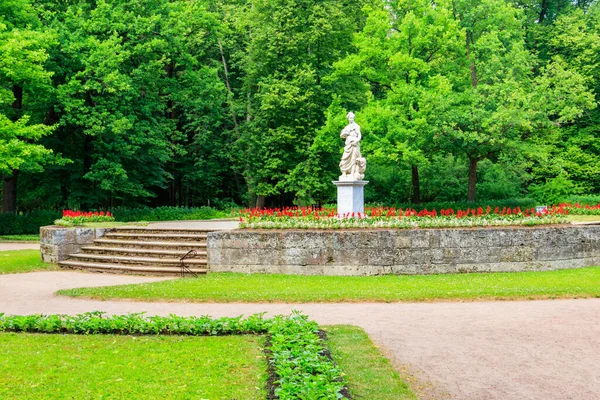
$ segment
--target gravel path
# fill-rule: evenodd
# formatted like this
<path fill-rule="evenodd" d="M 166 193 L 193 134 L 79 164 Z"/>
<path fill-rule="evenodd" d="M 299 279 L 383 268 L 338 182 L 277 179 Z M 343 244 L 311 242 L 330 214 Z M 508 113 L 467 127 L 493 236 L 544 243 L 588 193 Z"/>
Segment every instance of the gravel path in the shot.
<path fill-rule="evenodd" d="M 40 248 L 40 244 L 36 242 L 0 242 L 0 252 L 2 251 L 19 250 L 39 250 Z"/>
<path fill-rule="evenodd" d="M 292 310 L 302 310 L 321 324 L 349 324 L 361 326 L 393 361 L 399 370 L 407 371 L 418 379 L 413 384 L 423 398 L 530 400 L 572 399 L 591 400 L 600 399 L 600 299 L 510 302 L 355 304 L 227 304 L 149 303 L 80 300 L 54 296 L 56 289 L 147 282 L 161 279 L 71 272 L 38 272 L 0 276 L 0 311 L 10 314 L 51 313 L 77 313 L 96 310 L 118 313 L 146 311 L 150 314 L 233 316 L 264 311 L 287 314 Z"/>

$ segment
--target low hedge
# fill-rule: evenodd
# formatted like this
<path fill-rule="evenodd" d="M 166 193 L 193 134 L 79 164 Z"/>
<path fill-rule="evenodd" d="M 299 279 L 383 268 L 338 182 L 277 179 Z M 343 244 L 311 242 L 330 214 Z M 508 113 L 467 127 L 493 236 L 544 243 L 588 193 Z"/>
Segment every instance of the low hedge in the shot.
<path fill-rule="evenodd" d="M 116 221 L 125 222 L 148 221 L 193 220 L 200 220 L 220 218 L 226 217 L 230 215 L 229 211 L 223 211 L 208 207 L 191 208 L 165 207 L 152 208 L 148 207 L 132 208 L 120 208 L 114 208 L 113 213 Z M 10 235 L 39 234 L 40 227 L 54 224 L 54 221 L 62 217 L 62 211 L 44 210 L 39 210 L 26 213 L 0 213 L 0 235 Z"/>
<path fill-rule="evenodd" d="M 39 234 L 39 229 L 41 226 L 52 225 L 56 219 L 61 218 L 62 214 L 62 211 L 44 210 L 15 214 L 9 213 L 0 213 L 0 235 L 14 235 L 35 234 Z"/>
<path fill-rule="evenodd" d="M 161 221 L 184 220 L 200 220 L 220 218 L 229 216 L 229 211 L 221 211 L 210 207 L 191 208 L 171 207 L 162 207 L 152 208 L 148 207 L 132 208 L 115 208 L 113 211 L 116 221 L 126 222 L 147 221 Z"/>
<path fill-rule="evenodd" d="M 63 334 L 110 334 L 133 335 L 195 335 L 267 334 L 269 346 L 266 350 L 270 371 L 274 376 L 269 380 L 273 387 L 269 389 L 269 398 L 280 399 L 348 399 L 345 379 L 341 370 L 332 361 L 319 330 L 317 323 L 298 313 L 294 313 L 290 316 L 279 316 L 269 319 L 262 318 L 264 314 L 257 314 L 244 319 L 242 317 L 213 319 L 207 316 L 199 317 L 159 316 L 147 317 L 142 314 L 137 314 L 106 316 L 100 311 L 73 316 L 65 315 L 48 315 L 6 316 L 0 312 L 0 332 L 58 333 Z"/>
<path fill-rule="evenodd" d="M 541 204 L 533 198 L 516 198 L 515 199 L 495 200 L 478 200 L 474 202 L 468 202 L 464 201 L 458 202 L 444 201 L 430 202 L 417 204 L 409 203 L 396 203 L 392 205 L 395 207 L 405 209 L 414 209 L 418 211 L 425 209 L 431 210 L 434 209 L 464 209 L 471 208 L 471 209 L 480 207 L 485 208 L 489 206 L 493 208 L 497 207 L 501 209 L 504 207 L 511 208 L 521 207 L 522 209 L 531 208 Z M 369 206 L 381 206 L 377 204 L 369 204 Z M 389 204 L 384 205 L 389 207 Z"/>

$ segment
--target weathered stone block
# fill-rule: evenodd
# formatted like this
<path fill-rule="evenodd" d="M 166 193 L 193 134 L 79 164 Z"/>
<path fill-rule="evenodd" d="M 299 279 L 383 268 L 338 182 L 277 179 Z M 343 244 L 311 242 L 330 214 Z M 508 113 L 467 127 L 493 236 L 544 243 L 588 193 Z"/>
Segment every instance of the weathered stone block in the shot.
<path fill-rule="evenodd" d="M 429 234 L 427 231 L 423 230 L 414 230 L 416 231 L 412 231 L 411 240 L 411 247 L 414 248 L 428 248 L 430 245 L 430 241 Z"/>
<path fill-rule="evenodd" d="M 395 234 L 394 247 L 397 248 L 410 248 L 411 246 L 411 240 L 406 231 L 397 231 L 396 236 Z"/>
<path fill-rule="evenodd" d="M 108 229 L 86 228 L 72 228 L 52 226 L 40 227 L 40 248 L 41 258 L 44 262 L 55 263 L 67 259 L 70 254 L 78 253 L 83 246 L 93 243 L 93 239 L 103 237 L 106 232 L 111 231 Z"/>
<path fill-rule="evenodd" d="M 395 256 L 395 250 L 388 248 L 383 249 L 372 249 L 368 250 L 367 264 L 371 266 L 389 266 L 394 264 Z"/>
<path fill-rule="evenodd" d="M 461 239 L 459 231 L 460 230 L 450 229 L 440 231 L 440 247 L 445 248 L 451 248 L 460 247 L 460 243 Z"/>
<path fill-rule="evenodd" d="M 373 275 L 386 273 L 405 274 L 419 274 L 465 272 L 520 271 L 579 267 L 600 264 L 600 227 L 580 227 L 573 227 L 452 229 L 313 231 L 230 231 L 226 233 L 210 233 L 208 242 L 209 264 L 212 270 L 244 272 L 345 275 Z"/>
<path fill-rule="evenodd" d="M 91 244 L 95 238 L 95 229 L 87 228 L 75 228 L 75 243 L 78 244 Z"/>

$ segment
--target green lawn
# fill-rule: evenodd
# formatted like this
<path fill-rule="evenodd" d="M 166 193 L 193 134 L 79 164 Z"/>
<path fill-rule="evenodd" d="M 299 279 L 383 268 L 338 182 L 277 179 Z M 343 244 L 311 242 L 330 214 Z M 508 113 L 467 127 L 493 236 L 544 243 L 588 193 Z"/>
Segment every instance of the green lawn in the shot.
<path fill-rule="evenodd" d="M 451 300 L 568 298 L 583 297 L 600 297 L 600 266 L 579 269 L 537 272 L 403 276 L 390 275 L 366 277 L 277 275 L 213 273 L 195 278 L 183 278 L 174 280 L 143 284 L 61 290 L 58 294 L 88 297 L 105 300 L 114 298 L 150 301 L 233 302 L 362 302 L 366 301 L 381 302 Z"/>
<path fill-rule="evenodd" d="M 39 242 L 40 238 L 39 235 L 35 235 L 31 234 L 27 235 L 28 234 L 24 235 L 4 235 L 0 236 L 0 241 L 24 241 Z"/>
<path fill-rule="evenodd" d="M 136 398 L 245 399 L 264 399 L 266 395 L 266 365 L 262 336 L 241 335 L 225 336 L 145 336 L 0 333 L 0 399 L 47 399 L 102 398 L 132 399 Z M 333 358 L 347 377 L 352 397 L 358 399 L 383 400 L 391 399 L 400 400 L 416 399 L 415 395 L 362 329 L 353 326 L 337 325 L 322 328 L 327 332 L 327 344 Z"/>
<path fill-rule="evenodd" d="M 173 336 L 141 336 L 30 334 L 2 333 L 0 337 L 0 398 L 5 399 L 186 399 L 264 399 L 266 395 L 266 361 L 261 348 L 263 339 L 259 336 L 225 336 L 203 337 Z"/>
<path fill-rule="evenodd" d="M 52 269 L 56 267 L 54 265 L 42 262 L 40 258 L 40 250 L 12 250 L 10 251 L 0 251 L 0 274 L 27 272 L 36 271 L 34 270 Z"/>
<path fill-rule="evenodd" d="M 329 348 L 333 358 L 348 377 L 350 391 L 354 399 L 385 400 L 393 399 L 398 400 L 413 399 L 417 398 L 408 386 L 392 366 L 389 360 L 385 358 L 375 346 L 366 333 L 358 327 L 342 325 L 323 327 L 327 334 Z"/>
<path fill-rule="evenodd" d="M 600 215 L 569 215 L 567 218 L 569 221 L 576 222 L 600 222 Z"/>

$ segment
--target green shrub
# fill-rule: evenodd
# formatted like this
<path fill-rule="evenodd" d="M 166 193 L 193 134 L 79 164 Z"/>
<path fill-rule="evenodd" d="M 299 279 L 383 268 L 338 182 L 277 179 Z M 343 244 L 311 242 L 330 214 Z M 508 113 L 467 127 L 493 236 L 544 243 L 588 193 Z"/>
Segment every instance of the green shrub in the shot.
<path fill-rule="evenodd" d="M 209 207 L 190 208 L 172 207 L 159 207 L 155 208 L 145 207 L 139 208 L 115 208 L 113 211 L 116 221 L 124 222 L 147 221 L 160 221 L 183 220 L 199 220 L 220 218 L 229 216 L 229 212 L 219 210 Z"/>
<path fill-rule="evenodd" d="M 571 180 L 570 180 L 566 174 L 561 174 L 551 179 L 548 179 L 544 184 L 536 185 L 530 185 L 529 189 L 534 198 L 541 202 L 548 204 L 556 204 L 564 202 L 571 196 L 581 193 L 581 189 Z"/>
<path fill-rule="evenodd" d="M 56 219 L 60 218 L 63 214 L 59 211 L 43 210 L 24 213 L 15 214 L 7 213 L 0 214 L 0 235 L 12 235 L 35 234 L 39 234 L 39 229 L 41 226 L 52 225 Z"/>
<path fill-rule="evenodd" d="M 127 208 L 122 207 L 113 209 L 113 213 L 116 221 L 123 222 L 154 221 L 185 220 L 200 220 L 220 218 L 226 217 L 230 215 L 229 211 L 223 211 L 208 207 L 191 208 L 169 207 L 164 207 L 152 208 L 148 207 L 134 208 Z M 0 235 L 8 235 L 39 234 L 40 227 L 54 224 L 54 222 L 62 217 L 62 211 L 43 210 L 25 213 L 15 214 L 6 213 L 0 214 Z M 83 222 L 77 220 L 77 224 Z"/>
<path fill-rule="evenodd" d="M 566 199 L 566 203 L 585 205 L 595 205 L 593 206 L 600 204 L 600 195 L 573 195 L 575 196 L 570 196 Z"/>
<path fill-rule="evenodd" d="M 485 209 L 488 205 L 492 208 L 499 207 L 501 210 L 503 207 L 512 208 L 520 207 L 523 209 L 532 208 L 539 204 L 534 198 L 513 198 L 512 199 L 498 200 L 478 200 L 474 202 L 468 202 L 464 201 L 458 202 L 445 201 L 421 203 L 420 204 L 406 203 L 380 204 L 369 204 L 369 206 L 391 206 L 404 209 L 414 209 L 418 211 L 425 209 L 432 210 L 449 209 L 449 208 L 457 210 L 459 209 L 476 208 L 481 207 Z M 332 207 L 336 207 L 336 205 L 332 205 Z"/>

